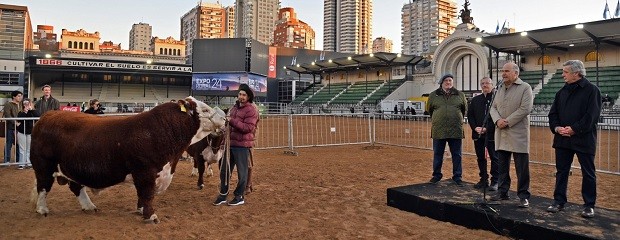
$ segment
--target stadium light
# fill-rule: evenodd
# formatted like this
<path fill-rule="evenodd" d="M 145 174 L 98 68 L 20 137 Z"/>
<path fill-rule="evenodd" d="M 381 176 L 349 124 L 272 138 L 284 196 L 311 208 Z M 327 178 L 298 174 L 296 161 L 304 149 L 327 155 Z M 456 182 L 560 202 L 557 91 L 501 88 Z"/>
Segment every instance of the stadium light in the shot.
<path fill-rule="evenodd" d="M 570 47 L 573 47 L 575 45 L 573 44 L 569 44 Z"/>
<path fill-rule="evenodd" d="M 285 67 L 284 65 L 283 69 L 287 69 L 286 65 Z"/>
<path fill-rule="evenodd" d="M 474 40 L 479 43 L 482 42 L 482 38 L 478 37 Z"/>
<path fill-rule="evenodd" d="M 311 64 L 311 65 L 315 65 L 315 64 L 314 60 Z"/>
<path fill-rule="evenodd" d="M 402 55 L 403 54 L 399 53 L 398 52 L 397 57 L 401 57 Z"/>
<path fill-rule="evenodd" d="M 332 59 L 329 59 L 328 62 L 331 63 L 333 62 Z"/>
<path fill-rule="evenodd" d="M 152 64 L 153 62 L 153 60 L 149 59 L 146 61 L 146 64 Z"/>
<path fill-rule="evenodd" d="M 521 32 L 520 35 L 523 36 L 527 36 L 527 32 Z"/>
<path fill-rule="evenodd" d="M 47 53 L 49 54 L 45 54 L 45 58 L 51 58 L 52 57 L 51 54 Z"/>
<path fill-rule="evenodd" d="M 296 67 L 300 67 L 300 64 L 296 64 Z"/>
<path fill-rule="evenodd" d="M 374 54 L 372 53 L 369 54 L 370 57 L 374 57 Z"/>
<path fill-rule="evenodd" d="M 578 29 L 583 29 L 584 27 L 584 25 L 582 24 L 577 24 L 574 26 Z"/>
<path fill-rule="evenodd" d="M 352 57 L 350 56 L 346 59 L 351 60 L 352 60 Z"/>

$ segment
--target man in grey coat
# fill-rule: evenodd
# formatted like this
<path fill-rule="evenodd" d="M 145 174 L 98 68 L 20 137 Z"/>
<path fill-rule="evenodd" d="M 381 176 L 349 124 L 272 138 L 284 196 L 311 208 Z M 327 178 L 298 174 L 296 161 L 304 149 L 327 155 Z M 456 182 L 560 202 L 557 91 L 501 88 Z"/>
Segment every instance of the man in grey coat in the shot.
<path fill-rule="evenodd" d="M 517 179 L 517 194 L 520 199 L 519 207 L 525 208 L 529 207 L 529 200 L 530 196 L 529 187 L 530 180 L 529 165 L 530 127 L 529 120 L 529 115 L 533 106 L 533 98 L 531 86 L 519 78 L 519 67 L 514 63 L 507 63 L 503 66 L 502 73 L 503 82 L 498 90 L 490 111 L 492 118 L 496 125 L 495 138 L 495 148 L 497 151 L 499 159 L 499 167 L 498 190 L 497 194 L 491 198 L 492 201 L 507 200 L 509 199 L 508 193 L 511 181 L 509 173 L 511 156 L 514 156 Z"/>

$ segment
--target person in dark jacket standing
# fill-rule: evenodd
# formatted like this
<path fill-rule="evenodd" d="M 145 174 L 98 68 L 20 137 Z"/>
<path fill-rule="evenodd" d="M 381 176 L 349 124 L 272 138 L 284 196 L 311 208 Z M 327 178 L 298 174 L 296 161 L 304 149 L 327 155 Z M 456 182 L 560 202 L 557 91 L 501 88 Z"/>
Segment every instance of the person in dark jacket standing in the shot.
<path fill-rule="evenodd" d="M 52 110 L 58 110 L 60 109 L 60 105 L 59 101 L 51 96 L 51 91 L 52 93 L 51 86 L 49 85 L 45 85 L 41 88 L 44 95 L 37 101 L 35 103 L 34 109 L 36 109 L 38 115 L 41 116 L 46 112 Z"/>
<path fill-rule="evenodd" d="M 483 93 L 473 98 L 468 109 L 468 122 L 472 130 L 472 138 L 474 142 L 477 159 L 479 170 L 480 181 L 474 185 L 474 188 L 479 189 L 489 187 L 489 175 L 487 172 L 487 163 L 485 149 L 487 150 L 491 161 L 490 174 L 491 174 L 489 191 L 496 191 L 498 187 L 497 181 L 498 177 L 498 157 L 495 150 L 494 135 L 495 127 L 493 121 L 490 117 L 488 111 L 493 100 L 493 80 L 488 77 L 485 77 L 480 80 L 480 83 Z"/>
<path fill-rule="evenodd" d="M 6 134 L 4 156 L 4 163 L 9 163 L 11 159 L 11 153 L 12 145 L 15 144 L 17 149 L 15 163 L 20 161 L 19 145 L 16 141 L 16 135 L 15 131 L 16 127 L 16 122 L 12 120 L 6 120 Z M 22 111 L 22 103 L 23 93 L 16 90 L 11 93 L 12 99 L 11 101 L 5 103 L 3 110 L 2 118 L 13 118 L 17 117 L 20 111 Z"/>
<path fill-rule="evenodd" d="M 220 161 L 220 178 L 221 182 L 219 195 L 213 203 L 213 205 L 220 205 L 226 202 L 229 189 L 229 182 L 232 171 L 236 165 L 237 169 L 238 181 L 234 194 L 234 199 L 227 203 L 231 206 L 241 205 L 245 203 L 244 194 L 247 182 L 250 151 L 254 144 L 254 135 L 258 120 L 259 114 L 257 108 L 253 103 L 254 93 L 246 83 L 239 86 L 238 99 L 230 111 L 229 117 L 230 135 L 230 166 L 226 160 L 226 156 L 224 156 L 224 160 Z"/>
<path fill-rule="evenodd" d="M 584 202 L 584 208 L 581 215 L 585 218 L 593 218 L 596 199 L 596 179 L 594 159 L 596 151 L 597 131 L 597 122 L 601 112 L 602 100 L 600 90 L 586 79 L 586 71 L 582 62 L 578 60 L 569 60 L 563 64 L 563 77 L 566 83 L 556 94 L 548 116 L 550 129 L 554 135 L 553 146 L 556 158 L 556 179 L 553 204 L 547 208 L 548 213 L 562 211 L 567 200 L 567 189 L 569 172 L 575 154 L 580 164 L 582 173 L 582 195 Z"/>
<path fill-rule="evenodd" d="M 94 99 L 90 100 L 90 106 L 86 111 L 85 109 L 84 113 L 91 114 L 104 114 L 103 109 L 102 111 L 100 103 L 97 99 Z"/>
<path fill-rule="evenodd" d="M 452 179 L 456 185 L 462 186 L 462 139 L 464 138 L 463 121 L 466 113 L 467 103 L 464 94 L 453 87 L 453 75 L 447 74 L 440 78 L 439 82 L 440 87 L 431 93 L 428 101 L 430 114 L 432 119 L 431 136 L 433 140 L 433 149 L 434 153 L 433 162 L 433 174 L 430 183 L 436 183 L 440 181 L 443 176 L 441 172 L 445 147 L 447 142 L 452 156 L 453 171 L 453 175 Z"/>
<path fill-rule="evenodd" d="M 19 126 L 17 129 L 17 139 L 19 144 L 18 149 L 20 153 L 21 157 L 20 162 L 21 163 L 18 169 L 29 168 L 31 167 L 30 157 L 31 135 L 34 123 L 34 120 L 19 120 Z M 33 108 L 33 105 L 29 99 L 23 99 L 23 111 L 19 112 L 18 115 L 19 118 L 30 118 L 39 116 Z"/>

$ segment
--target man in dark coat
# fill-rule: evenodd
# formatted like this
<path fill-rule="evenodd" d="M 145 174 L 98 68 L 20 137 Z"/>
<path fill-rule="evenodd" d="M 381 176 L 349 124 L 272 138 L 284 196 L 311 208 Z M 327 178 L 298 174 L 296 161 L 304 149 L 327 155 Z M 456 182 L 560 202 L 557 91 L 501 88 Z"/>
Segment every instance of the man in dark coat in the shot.
<path fill-rule="evenodd" d="M 493 80 L 488 77 L 485 77 L 481 79 L 480 83 L 483 93 L 473 98 L 468 109 L 468 115 L 467 113 L 468 122 L 472 130 L 472 138 L 474 141 L 475 149 L 479 171 L 480 181 L 473 186 L 477 189 L 489 187 L 489 175 L 487 172 L 487 162 L 485 152 L 485 147 L 487 150 L 491 160 L 491 168 L 490 166 L 491 179 L 489 191 L 496 191 L 498 187 L 497 181 L 499 173 L 498 170 L 498 157 L 495 150 L 494 135 L 495 127 L 493 121 L 488 114 L 489 108 L 493 99 Z"/>
<path fill-rule="evenodd" d="M 582 62 L 578 60 L 569 60 L 563 64 L 563 74 L 566 84 L 557 92 L 549 113 L 549 126 L 554 136 L 553 145 L 556 157 L 556 179 L 553 204 L 547 208 L 548 213 L 562 211 L 567 200 L 567 189 L 569 172 L 575 154 L 580 164 L 582 173 L 582 195 L 584 202 L 584 209 L 581 215 L 585 218 L 594 218 L 594 208 L 596 200 L 596 178 L 594 160 L 596 151 L 597 129 L 597 124 L 601 111 L 602 102 L 600 90 L 586 79 L 586 70 Z"/>

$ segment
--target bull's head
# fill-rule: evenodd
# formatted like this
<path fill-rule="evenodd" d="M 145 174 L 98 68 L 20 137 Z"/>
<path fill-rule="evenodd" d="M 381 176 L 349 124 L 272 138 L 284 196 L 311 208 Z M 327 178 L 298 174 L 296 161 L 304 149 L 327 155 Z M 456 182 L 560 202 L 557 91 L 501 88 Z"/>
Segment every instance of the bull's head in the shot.
<path fill-rule="evenodd" d="M 195 143 L 201 140 L 207 136 L 212 133 L 219 133 L 224 129 L 226 121 L 226 115 L 221 109 L 217 108 L 212 108 L 205 103 L 197 100 L 191 96 L 189 96 L 184 100 L 189 101 L 196 103 L 196 112 L 199 116 L 200 122 L 200 126 L 196 133 L 192 139 L 190 145 Z"/>

